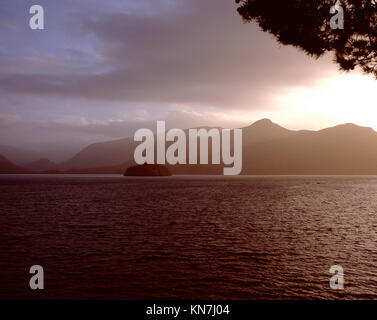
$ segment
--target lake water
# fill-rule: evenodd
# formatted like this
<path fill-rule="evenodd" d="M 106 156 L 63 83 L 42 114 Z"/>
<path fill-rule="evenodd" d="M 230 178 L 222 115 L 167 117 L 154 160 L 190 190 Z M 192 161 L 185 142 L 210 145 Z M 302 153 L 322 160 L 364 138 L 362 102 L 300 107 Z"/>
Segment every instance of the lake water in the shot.
<path fill-rule="evenodd" d="M 21 175 L 2 175 L 0 181 L 0 298 L 45 298 L 188 299 L 299 299 L 377 298 L 377 177 L 200 177 L 132 178 L 117 176 Z M 45 291 L 33 291 L 29 289 L 29 268 L 33 265 L 42 265 L 45 273 Z M 332 265 L 341 265 L 344 269 L 345 287 L 343 291 L 332 290 L 329 285 L 331 275 L 329 270 Z"/>

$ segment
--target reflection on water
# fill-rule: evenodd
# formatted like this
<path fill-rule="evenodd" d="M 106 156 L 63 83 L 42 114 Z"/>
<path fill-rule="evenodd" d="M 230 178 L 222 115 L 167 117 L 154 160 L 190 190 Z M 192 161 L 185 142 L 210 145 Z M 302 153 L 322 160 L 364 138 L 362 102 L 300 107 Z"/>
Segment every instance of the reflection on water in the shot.
<path fill-rule="evenodd" d="M 132 178 L 113 176 L 51 176 L 1 176 L 0 181 L 0 298 L 89 298 L 148 299 L 169 298 L 221 299 L 377 298 L 377 177 L 208 177 Z M 45 268 L 45 291 L 34 292 L 29 289 L 29 267 L 37 263 Z M 329 288 L 330 267 L 336 264 L 342 265 L 345 273 L 345 291 L 335 291 Z"/>

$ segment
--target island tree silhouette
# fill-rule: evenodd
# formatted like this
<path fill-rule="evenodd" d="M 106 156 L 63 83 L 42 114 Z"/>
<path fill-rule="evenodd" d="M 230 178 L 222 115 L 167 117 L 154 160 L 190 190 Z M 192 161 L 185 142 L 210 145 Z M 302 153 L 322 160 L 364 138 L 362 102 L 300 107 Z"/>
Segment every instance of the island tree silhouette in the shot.
<path fill-rule="evenodd" d="M 309 55 L 317 58 L 328 52 L 335 52 L 334 61 L 339 65 L 340 70 L 349 71 L 358 66 L 367 74 L 373 74 L 377 79 L 377 0 L 349 0 L 337 1 L 344 9 L 344 29 L 331 29 L 330 24 L 331 17 L 335 15 L 330 13 L 330 9 L 336 4 L 335 0 L 234 0 L 239 6 L 237 10 L 245 22 L 255 21 L 263 31 L 271 33 L 282 45 L 290 45 L 300 48 Z"/>

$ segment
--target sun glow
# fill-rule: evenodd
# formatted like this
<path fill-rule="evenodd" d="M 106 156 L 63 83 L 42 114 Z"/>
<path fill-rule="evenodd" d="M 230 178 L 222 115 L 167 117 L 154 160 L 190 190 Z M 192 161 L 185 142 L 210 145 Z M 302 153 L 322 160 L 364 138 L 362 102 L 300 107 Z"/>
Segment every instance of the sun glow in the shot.
<path fill-rule="evenodd" d="M 268 113 L 271 118 L 279 120 L 279 122 L 291 129 L 312 129 L 317 130 L 326 127 L 350 122 L 362 126 L 371 127 L 377 131 L 377 81 L 372 77 L 359 74 L 340 74 L 322 81 L 312 88 L 301 87 L 293 89 L 286 93 L 281 95 L 276 98 L 276 104 L 280 108 Z"/>

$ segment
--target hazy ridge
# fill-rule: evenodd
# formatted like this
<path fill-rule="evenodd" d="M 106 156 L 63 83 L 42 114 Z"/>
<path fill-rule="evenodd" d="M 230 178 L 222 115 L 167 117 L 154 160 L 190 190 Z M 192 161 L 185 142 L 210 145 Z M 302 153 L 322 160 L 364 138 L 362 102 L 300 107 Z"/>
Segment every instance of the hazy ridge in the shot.
<path fill-rule="evenodd" d="M 377 132 L 370 128 L 362 127 L 352 124 L 345 124 L 317 131 L 300 130 L 300 131 L 289 130 L 278 125 L 267 119 L 262 119 L 243 129 L 243 167 L 242 174 L 331 174 L 370 175 L 377 174 Z M 43 159 L 27 164 L 23 168 L 14 164 L 3 156 L 0 165 L 0 172 L 23 172 L 27 170 L 31 172 L 50 172 L 89 173 L 123 173 L 129 165 L 133 165 L 133 154 L 136 143 L 131 137 L 108 142 L 92 144 L 83 149 L 72 158 L 60 164 L 53 163 L 47 159 Z M 174 174 L 222 174 L 223 165 L 180 165 L 169 167 Z"/>

